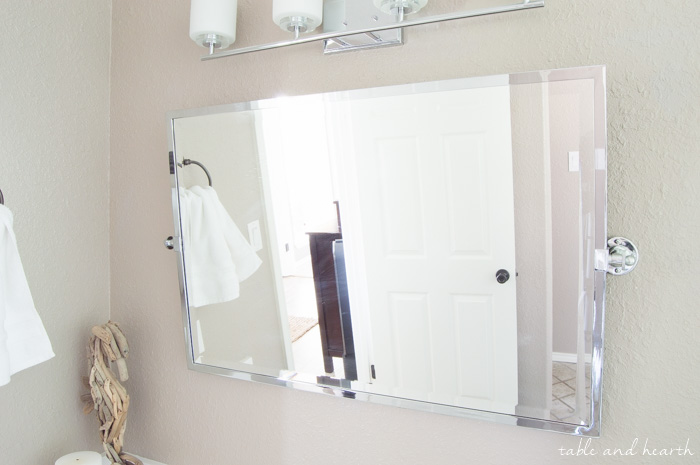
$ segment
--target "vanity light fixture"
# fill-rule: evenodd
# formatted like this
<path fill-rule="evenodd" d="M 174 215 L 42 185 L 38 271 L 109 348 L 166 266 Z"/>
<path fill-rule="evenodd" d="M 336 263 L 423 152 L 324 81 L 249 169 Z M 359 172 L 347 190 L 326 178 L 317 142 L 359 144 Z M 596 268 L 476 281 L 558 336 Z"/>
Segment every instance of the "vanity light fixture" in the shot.
<path fill-rule="evenodd" d="M 299 38 L 300 33 L 311 32 L 315 30 L 322 22 L 323 14 L 323 0 L 273 0 L 273 20 L 282 30 L 294 33 L 295 39 Z"/>
<path fill-rule="evenodd" d="M 409 27 L 501 13 L 520 11 L 543 7 L 546 0 L 481 0 L 482 7 L 478 8 L 472 0 L 461 0 L 457 2 L 433 2 L 430 8 L 425 8 L 429 0 L 272 0 L 273 20 L 285 33 L 293 32 L 293 37 L 275 37 L 262 28 L 257 36 L 247 39 L 252 45 L 202 56 L 203 61 L 320 41 L 324 42 L 324 54 L 403 44 L 403 30 Z M 245 3 L 251 17 L 268 6 L 264 1 L 257 0 Z M 221 3 L 227 0 L 192 0 L 194 12 L 194 3 Z M 215 41 L 209 52 L 220 46 Z M 210 44 L 205 41 L 201 44 Z"/>
<path fill-rule="evenodd" d="M 191 0 L 190 21 L 190 38 L 200 46 L 209 48 L 210 55 L 213 54 L 215 49 L 223 49 L 228 47 L 233 44 L 236 38 L 237 0 Z"/>
<path fill-rule="evenodd" d="M 348 25 L 346 18 L 346 1 L 352 2 L 353 0 L 325 0 L 323 8 L 323 32 L 334 32 L 347 30 Z"/>
<path fill-rule="evenodd" d="M 397 21 L 403 21 L 404 16 L 410 14 L 418 12 L 421 9 L 428 3 L 428 0 L 374 0 L 374 5 L 383 12 L 397 17 Z"/>

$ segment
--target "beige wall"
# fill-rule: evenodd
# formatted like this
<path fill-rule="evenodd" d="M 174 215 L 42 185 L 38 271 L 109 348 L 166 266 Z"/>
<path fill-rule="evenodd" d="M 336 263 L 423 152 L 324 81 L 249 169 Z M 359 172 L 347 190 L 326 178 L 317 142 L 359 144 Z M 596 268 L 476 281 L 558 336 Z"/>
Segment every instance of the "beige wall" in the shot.
<path fill-rule="evenodd" d="M 114 1 L 111 128 L 111 298 L 113 318 L 125 324 L 132 341 L 131 375 L 132 408 L 126 440 L 128 449 L 172 465 L 199 463 L 210 465 L 273 463 L 293 464 L 564 463 L 557 449 L 579 445 L 574 437 L 391 408 L 227 379 L 186 370 L 175 257 L 161 246 L 163 238 L 172 233 L 165 113 L 169 110 L 259 99 L 280 94 L 298 94 L 419 81 L 594 64 L 608 64 L 609 130 L 609 232 L 630 236 L 642 249 L 643 260 L 632 275 L 609 280 L 606 331 L 605 391 L 603 437 L 593 447 L 628 447 L 636 436 L 659 447 L 681 446 L 689 437 L 697 457 L 700 452 L 697 399 L 690 393 L 700 382 L 696 368 L 698 348 L 697 278 L 691 273 L 700 257 L 694 237 L 700 225 L 698 198 L 700 117 L 698 112 L 700 63 L 697 26 L 700 4 L 694 1 L 657 2 L 588 0 L 547 0 L 546 8 L 409 29 L 404 47 L 323 57 L 318 43 L 203 63 L 197 61 L 201 52 L 187 37 L 189 1 L 164 2 L 122 1 Z M 565 463 L 691 463 L 636 456 L 634 460 L 606 457 L 571 459 Z M 245 10 L 256 2 L 241 2 L 240 22 L 249 28 L 269 20 Z"/>
<path fill-rule="evenodd" d="M 79 396 L 86 391 L 81 386 L 81 376 L 86 374 L 86 346 L 91 325 L 105 322 L 109 315 L 109 207 L 108 203 L 110 4 L 110 0 L 73 0 L 69 2 L 5 1 L 1 3 L 0 54 L 0 187 L 6 196 L 6 204 L 14 213 L 18 245 L 35 304 L 51 340 L 56 357 L 47 362 L 14 375 L 10 384 L 0 388 L 0 462 L 4 464 L 51 464 L 62 455 L 87 448 L 98 449 L 97 420 L 83 415 Z"/>

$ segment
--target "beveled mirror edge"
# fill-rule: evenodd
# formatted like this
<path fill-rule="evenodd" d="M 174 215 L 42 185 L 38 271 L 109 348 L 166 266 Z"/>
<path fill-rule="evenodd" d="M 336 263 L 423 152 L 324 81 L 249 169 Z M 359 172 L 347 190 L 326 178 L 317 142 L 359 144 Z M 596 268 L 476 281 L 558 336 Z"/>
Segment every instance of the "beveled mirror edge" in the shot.
<path fill-rule="evenodd" d="M 167 113 L 170 175 L 174 228 L 174 241 L 177 260 L 183 327 L 187 352 L 187 364 L 189 370 L 248 381 L 369 402 L 377 404 L 479 420 L 519 426 L 584 437 L 599 437 L 601 433 L 602 403 L 603 349 L 606 277 L 605 271 L 595 270 L 594 307 L 592 339 L 590 424 L 585 425 L 478 410 L 399 398 L 323 385 L 295 381 L 195 363 L 185 280 L 185 265 L 182 250 L 182 235 L 179 204 L 179 181 L 177 175 L 177 166 L 174 127 L 176 119 L 220 113 L 230 111 L 242 111 L 269 108 L 275 99 L 266 99 L 258 101 L 220 105 L 187 110 L 175 110 Z M 348 94 L 361 98 L 370 98 L 382 92 L 382 96 L 447 90 L 455 88 L 475 88 L 493 84 L 494 78 L 501 80 L 501 85 L 552 82 L 579 79 L 592 79 L 594 83 L 594 122 L 596 161 L 595 194 L 596 209 L 595 216 L 595 249 L 607 248 L 607 134 L 605 65 L 598 65 L 554 70 L 514 73 L 503 75 L 465 78 L 325 93 L 323 98 L 331 101 L 339 99 Z M 296 96 L 289 99 L 302 98 L 306 96 Z"/>

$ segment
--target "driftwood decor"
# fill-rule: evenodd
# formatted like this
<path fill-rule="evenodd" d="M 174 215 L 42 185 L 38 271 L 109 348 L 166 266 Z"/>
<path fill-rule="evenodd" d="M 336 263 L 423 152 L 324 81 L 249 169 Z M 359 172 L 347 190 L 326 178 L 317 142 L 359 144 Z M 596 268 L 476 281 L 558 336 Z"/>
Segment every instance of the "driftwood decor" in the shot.
<path fill-rule="evenodd" d="M 89 353 L 90 375 L 83 380 L 91 392 L 81 397 L 85 403 L 83 411 L 88 414 L 94 410 L 101 424 L 99 432 L 107 458 L 114 464 L 125 465 L 144 465 L 140 460 L 122 451 L 129 401 L 129 397 L 125 388 L 119 383 L 128 380 L 128 374 L 126 362 L 129 352 L 127 340 L 117 323 L 110 321 L 104 325 L 92 327 L 89 345 Z M 118 380 L 112 369 L 115 365 L 120 379 Z"/>

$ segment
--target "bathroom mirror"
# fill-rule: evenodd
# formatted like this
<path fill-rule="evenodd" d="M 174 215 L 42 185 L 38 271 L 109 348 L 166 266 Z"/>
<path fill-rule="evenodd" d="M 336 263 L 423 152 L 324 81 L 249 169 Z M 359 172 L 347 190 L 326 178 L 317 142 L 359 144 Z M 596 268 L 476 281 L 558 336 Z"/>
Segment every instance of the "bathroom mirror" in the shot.
<path fill-rule="evenodd" d="M 189 367 L 193 370 L 366 401 L 588 436 L 599 435 L 600 419 L 605 272 L 596 268 L 596 255 L 606 248 L 606 149 L 605 68 L 589 67 L 431 82 L 273 99 L 168 113 L 174 228 L 172 247 L 176 249 Z"/>

